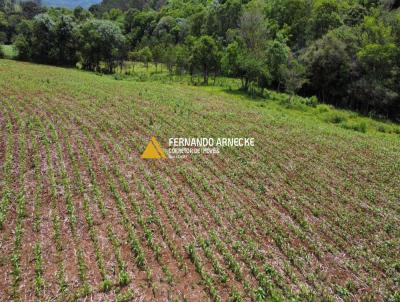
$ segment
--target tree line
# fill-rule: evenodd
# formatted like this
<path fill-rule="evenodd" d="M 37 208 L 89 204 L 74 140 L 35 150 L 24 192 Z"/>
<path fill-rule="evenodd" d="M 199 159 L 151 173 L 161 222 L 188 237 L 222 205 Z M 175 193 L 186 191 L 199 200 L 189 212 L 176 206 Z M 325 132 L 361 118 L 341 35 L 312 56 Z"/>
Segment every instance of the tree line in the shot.
<path fill-rule="evenodd" d="M 0 0 L 0 42 L 15 44 L 21 59 L 43 63 L 74 66 L 79 62 L 83 69 L 111 73 L 127 60 L 166 65 L 170 73 L 202 74 L 204 84 L 208 84 L 210 78 L 220 75 L 241 78 L 242 90 L 254 94 L 262 94 L 265 88 L 308 96 L 316 95 L 320 101 L 372 115 L 400 120 L 400 20 L 399 1 L 389 0 L 250 0 L 207 0 L 127 1 L 109 0 L 85 10 L 79 7 L 74 10 L 45 8 L 34 2 L 28 2 L 18 5 L 11 5 L 12 0 Z"/>

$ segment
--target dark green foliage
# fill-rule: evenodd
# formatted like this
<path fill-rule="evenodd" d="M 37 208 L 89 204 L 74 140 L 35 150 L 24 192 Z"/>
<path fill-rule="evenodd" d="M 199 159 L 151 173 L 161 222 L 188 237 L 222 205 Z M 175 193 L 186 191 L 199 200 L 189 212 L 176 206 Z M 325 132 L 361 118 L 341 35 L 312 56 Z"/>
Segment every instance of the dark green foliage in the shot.
<path fill-rule="evenodd" d="M 120 28 L 114 22 L 103 20 L 89 20 L 80 26 L 78 33 L 79 52 L 82 62 L 84 68 L 90 70 L 100 70 L 100 63 L 105 61 L 107 72 L 112 73 L 118 62 L 122 61 L 125 56 L 125 39 Z"/>
<path fill-rule="evenodd" d="M 365 17 L 363 23 L 358 27 L 349 27 L 345 26 L 332 31 L 310 45 L 302 56 L 302 60 L 309 72 L 309 83 L 306 87 L 307 91 L 315 94 L 324 102 L 331 103 L 337 106 L 345 107 L 366 113 L 372 112 L 386 117 L 399 118 L 399 91 L 399 86 L 395 84 L 398 80 L 399 70 L 399 49 L 391 32 L 391 28 L 373 17 Z"/>
<path fill-rule="evenodd" d="M 33 25 L 32 22 L 24 20 L 21 23 L 18 27 L 18 30 L 19 34 L 16 38 L 14 42 L 15 46 L 18 50 L 18 57 L 23 60 L 27 60 L 32 59 L 32 36 L 31 34 L 33 29 Z"/>
<path fill-rule="evenodd" d="M 140 9 L 149 8 L 157 9 L 161 7 L 166 1 L 164 0 L 103 0 L 100 5 L 95 4 L 91 8 L 93 11 L 94 9 L 102 13 L 106 12 L 114 8 L 117 8 L 123 11 L 125 11 L 129 9 L 130 8 Z"/>
<path fill-rule="evenodd" d="M 320 100 L 324 102 L 333 101 L 336 105 L 346 96 L 346 89 L 342 89 L 347 86 L 349 82 L 352 70 L 355 70 L 354 61 L 352 58 L 353 54 L 344 41 L 333 32 L 318 40 L 308 47 L 301 59 L 307 67 L 309 73 L 310 85 L 309 85 L 312 92 L 316 93 Z"/>
<path fill-rule="evenodd" d="M 153 31 L 155 29 L 156 23 L 157 14 L 153 11 L 145 11 L 141 12 L 133 9 L 128 10 L 124 19 L 124 23 L 123 25 L 126 36 L 129 44 L 131 48 L 134 48 L 141 43 L 141 44 L 145 44 L 143 40 L 149 40 L 149 36 Z"/>
<path fill-rule="evenodd" d="M 197 22 L 199 22 L 197 27 L 202 34 L 210 35 L 211 36 L 225 38 L 227 33 L 229 29 L 235 28 L 238 26 L 242 11 L 242 6 L 240 0 L 227 0 L 213 3 L 213 5 L 210 5 L 209 9 L 202 13 L 197 16 L 198 18 Z"/>
<path fill-rule="evenodd" d="M 73 12 L 73 15 L 75 19 L 77 22 L 81 22 L 85 21 L 93 16 L 91 14 L 89 11 L 85 10 L 81 7 L 76 7 Z"/>
<path fill-rule="evenodd" d="M 194 42 L 192 50 L 192 54 L 190 58 L 190 62 L 193 67 L 197 69 L 201 70 L 204 80 L 204 84 L 208 84 L 209 73 L 214 72 L 214 73 L 218 72 L 220 59 L 219 58 L 219 52 L 218 47 L 215 41 L 212 37 L 208 36 L 202 36 Z"/>
<path fill-rule="evenodd" d="M 31 46 L 32 53 L 31 55 L 33 60 L 36 61 L 45 63 L 49 62 L 54 63 L 57 50 L 53 48 L 54 44 L 54 40 L 56 37 L 56 22 L 47 14 L 41 14 L 34 18 L 32 25 L 31 42 L 30 48 Z"/>
<path fill-rule="evenodd" d="M 335 0 L 325 0 L 321 1 L 317 1 L 313 9 L 311 18 L 310 19 L 309 24 L 311 32 L 311 36 L 314 38 L 320 38 L 329 31 L 336 28 L 340 27 L 343 23 L 343 21 L 339 11 L 339 2 Z"/>
<path fill-rule="evenodd" d="M 65 65 L 73 65 L 77 60 L 76 52 L 77 48 L 76 45 L 75 32 L 76 24 L 73 18 L 70 16 L 61 15 L 54 17 L 46 13 L 38 15 L 31 21 L 25 21 L 20 24 L 18 28 L 19 35 L 16 37 L 15 44 L 21 59 L 30 59 L 37 62 Z"/>
<path fill-rule="evenodd" d="M 44 12 L 46 10 L 40 6 L 37 2 L 31 1 L 21 2 L 21 9 L 23 17 L 27 19 L 32 19 L 37 15 Z"/>
<path fill-rule="evenodd" d="M 311 15 L 312 7 L 312 2 L 305 0 L 273 0 L 268 2 L 267 7 L 267 17 L 276 22 L 281 29 L 286 25 L 289 39 L 289 45 L 295 49 L 300 49 L 304 47 L 309 39 L 307 30 Z"/>
<path fill-rule="evenodd" d="M 291 53 L 290 49 L 286 43 L 287 39 L 280 33 L 278 33 L 276 38 L 267 42 L 265 52 L 266 65 L 267 65 L 273 82 L 273 86 L 280 90 L 280 86 L 285 85 L 285 72 L 288 66 L 289 58 Z"/>
<path fill-rule="evenodd" d="M 8 21 L 4 12 L 0 11 L 0 44 L 1 44 L 5 43 L 7 39 L 7 35 Z"/>
<path fill-rule="evenodd" d="M 361 23 L 366 15 L 368 14 L 368 11 L 365 6 L 363 6 L 357 3 L 355 3 L 348 9 L 344 17 L 344 23 L 349 26 L 355 26 Z"/>

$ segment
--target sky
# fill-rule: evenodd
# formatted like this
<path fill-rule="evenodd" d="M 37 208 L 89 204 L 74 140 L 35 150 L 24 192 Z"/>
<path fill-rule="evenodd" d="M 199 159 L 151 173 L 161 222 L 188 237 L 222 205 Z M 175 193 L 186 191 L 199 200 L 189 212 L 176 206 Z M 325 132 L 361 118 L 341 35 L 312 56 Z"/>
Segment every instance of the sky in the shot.
<path fill-rule="evenodd" d="M 63 7 L 74 8 L 78 6 L 82 6 L 84 8 L 89 8 L 91 5 L 96 4 L 101 2 L 101 0 L 42 0 L 42 5 L 49 6 L 56 6 Z"/>

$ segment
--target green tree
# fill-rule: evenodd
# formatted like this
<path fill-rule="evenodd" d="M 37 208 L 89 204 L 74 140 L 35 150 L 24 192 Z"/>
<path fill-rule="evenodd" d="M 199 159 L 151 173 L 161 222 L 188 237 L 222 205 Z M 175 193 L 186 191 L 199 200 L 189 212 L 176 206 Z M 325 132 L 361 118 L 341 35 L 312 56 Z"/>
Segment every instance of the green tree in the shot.
<path fill-rule="evenodd" d="M 140 45 L 142 40 L 145 36 L 150 37 L 154 29 L 157 24 L 157 12 L 151 11 L 145 11 L 129 10 L 125 16 L 125 18 L 123 26 L 130 49 L 134 49 L 140 46 L 144 47 L 150 45 Z"/>
<path fill-rule="evenodd" d="M 280 29 L 286 28 L 289 40 L 288 39 L 288 44 L 295 49 L 300 49 L 304 47 L 309 39 L 307 31 L 308 22 L 309 22 L 312 9 L 312 2 L 307 0 L 271 0 L 267 2 L 266 13 L 268 18 L 276 22 Z"/>
<path fill-rule="evenodd" d="M 175 46 L 176 62 L 176 71 L 178 74 L 182 74 L 186 68 L 187 71 L 189 65 L 189 61 L 190 57 L 188 48 L 184 45 L 179 44 Z"/>
<path fill-rule="evenodd" d="M 163 55 L 165 51 L 165 47 L 163 44 L 159 43 L 154 43 L 151 49 L 152 57 L 153 62 L 156 68 L 156 73 L 158 70 L 158 66 L 163 60 Z M 161 68 L 162 70 L 162 67 Z"/>
<path fill-rule="evenodd" d="M 312 11 L 312 15 L 309 23 L 311 35 L 315 40 L 321 37 L 329 31 L 336 28 L 340 27 L 343 23 L 342 19 L 339 12 L 339 5 L 338 1 L 334 0 L 321 0 L 316 2 Z"/>
<path fill-rule="evenodd" d="M 23 17 L 27 19 L 33 19 L 33 17 L 43 12 L 44 10 L 39 4 L 33 1 L 28 1 L 20 3 Z"/>
<path fill-rule="evenodd" d="M 309 89 L 312 94 L 316 94 L 320 100 L 338 105 L 346 98 L 347 94 L 346 89 L 351 81 L 351 77 L 356 70 L 356 65 L 355 54 L 337 34 L 337 32 L 331 32 L 309 46 L 301 57 L 302 62 L 306 65 L 309 76 Z M 355 35 L 348 37 L 350 41 L 350 37 L 356 41 Z"/>
<path fill-rule="evenodd" d="M 77 61 L 77 44 L 75 38 L 75 31 L 77 26 L 72 16 L 61 15 L 56 22 L 54 29 L 54 35 L 55 39 L 52 54 L 52 60 L 58 64 L 67 65 L 74 65 Z"/>
<path fill-rule="evenodd" d="M 270 82 L 270 74 L 267 65 L 262 62 L 258 57 L 254 56 L 255 55 L 251 53 L 244 56 L 243 55 L 239 57 L 240 71 L 241 77 L 243 78 L 242 85 L 244 90 L 249 92 L 253 95 L 255 95 L 255 85 L 261 87 L 261 95 L 265 87 L 266 88 Z"/>
<path fill-rule="evenodd" d="M 192 65 L 202 71 L 203 74 L 204 84 L 208 85 L 208 80 L 210 72 L 216 73 L 219 67 L 219 62 L 220 62 L 218 45 L 212 37 L 206 35 L 201 37 L 195 41 L 193 46 L 191 60 L 190 60 Z"/>
<path fill-rule="evenodd" d="M 7 37 L 8 21 L 4 12 L 0 11 L 0 44 L 2 44 L 6 42 L 7 41 Z"/>
<path fill-rule="evenodd" d="M 364 23 L 362 24 L 361 45 L 356 54 L 360 67 L 359 67 L 361 76 L 354 82 L 349 90 L 351 97 L 356 103 L 356 109 L 366 113 L 373 112 L 387 116 L 395 117 L 399 117 L 400 101 L 400 88 L 398 84 L 400 69 L 400 53 L 395 36 L 392 32 L 393 28 L 375 17 L 370 16 L 364 18 Z"/>
<path fill-rule="evenodd" d="M 30 22 L 26 20 L 20 23 L 17 30 L 18 34 L 15 40 L 15 45 L 18 51 L 20 59 L 30 59 L 37 62 L 64 65 L 73 65 L 77 62 L 77 58 L 76 54 L 77 50 L 75 35 L 76 24 L 72 16 L 60 15 L 51 16 L 47 13 L 38 15 Z"/>
<path fill-rule="evenodd" d="M 177 56 L 175 47 L 171 46 L 168 46 L 165 50 L 163 57 L 163 61 L 166 65 L 170 75 L 172 75 L 174 66 L 176 65 L 177 61 Z"/>
<path fill-rule="evenodd" d="M 368 10 L 362 5 L 358 3 L 354 3 L 354 4 L 350 6 L 350 8 L 346 10 L 345 16 L 344 19 L 344 23 L 349 26 L 355 26 L 361 23 L 366 15 L 368 14 Z"/>
<path fill-rule="evenodd" d="M 271 77 L 268 67 L 265 61 L 261 60 L 251 52 L 248 53 L 236 40 L 228 45 L 223 53 L 221 61 L 222 69 L 226 75 L 240 78 L 242 83 L 242 89 L 245 91 L 250 91 L 253 95 L 255 92 L 254 85 L 258 85 L 261 89 L 262 94 L 263 89 L 270 85 Z"/>
<path fill-rule="evenodd" d="M 148 65 L 150 61 L 151 63 L 153 56 L 151 50 L 149 47 L 145 47 L 137 51 L 137 59 L 145 64 L 146 68 L 148 68 Z"/>
<path fill-rule="evenodd" d="M 194 14 L 189 17 L 190 29 L 190 34 L 194 36 L 199 36 L 202 34 L 203 30 L 204 21 L 206 17 L 206 11 L 204 10 L 202 10 Z"/>
<path fill-rule="evenodd" d="M 22 15 L 22 14 L 14 12 L 13 13 L 9 13 L 5 12 L 6 18 L 6 27 L 4 28 L 6 36 L 6 43 L 11 43 L 14 39 L 17 33 L 17 28 L 19 24 L 25 20 Z"/>
<path fill-rule="evenodd" d="M 111 10 L 105 13 L 104 12 L 103 18 L 109 20 L 122 24 L 124 23 L 124 15 L 120 8 L 112 8 Z"/>
<path fill-rule="evenodd" d="M 265 53 L 266 64 L 268 65 L 269 72 L 271 77 L 272 83 L 275 88 L 279 90 L 284 86 L 285 78 L 284 74 L 288 65 L 289 57 L 291 52 L 290 48 L 286 45 L 287 39 L 282 33 L 278 33 L 276 38 L 267 42 Z"/>
<path fill-rule="evenodd" d="M 239 77 L 241 76 L 240 69 L 240 61 L 242 53 L 238 42 L 234 41 L 227 46 L 223 53 L 221 61 L 222 70 L 226 75 L 234 77 Z"/>
<path fill-rule="evenodd" d="M 32 42 L 31 40 L 32 36 L 33 22 L 31 21 L 24 20 L 18 25 L 17 32 L 18 34 L 15 39 L 14 44 L 18 52 L 18 58 L 24 60 L 31 60 L 32 58 Z"/>
<path fill-rule="evenodd" d="M 101 62 L 105 62 L 107 68 L 107 72 L 112 73 L 117 65 L 123 58 L 125 55 L 126 50 L 125 45 L 125 39 L 119 26 L 111 21 L 105 20 L 89 20 L 80 26 L 78 34 L 79 50 L 84 68 L 90 70 L 101 70 L 100 65 Z"/>
<path fill-rule="evenodd" d="M 79 6 L 74 9 L 73 14 L 74 17 L 77 22 L 83 22 L 91 18 L 92 16 L 92 14 L 88 11 Z"/>
<path fill-rule="evenodd" d="M 157 37 L 159 43 L 166 44 L 170 44 L 175 43 L 176 39 L 176 38 L 173 31 L 176 27 L 177 24 L 175 19 L 170 16 L 165 16 L 167 17 L 162 17 L 157 24 L 152 33 L 155 37 Z"/>
<path fill-rule="evenodd" d="M 246 47 L 249 51 L 255 53 L 253 54 L 257 56 L 261 56 L 265 46 L 265 42 L 269 37 L 273 36 L 275 29 L 273 25 L 270 21 L 266 19 L 264 14 L 265 6 L 263 2 L 259 1 L 254 2 L 250 2 L 246 7 L 239 21 L 239 28 L 240 36 Z"/>
<path fill-rule="evenodd" d="M 283 70 L 282 69 L 282 74 L 284 78 L 285 84 L 285 91 L 293 96 L 298 90 L 302 88 L 305 83 L 307 83 L 306 72 L 305 67 L 301 64 L 295 59 L 291 53 L 290 55 L 287 64 Z"/>
<path fill-rule="evenodd" d="M 55 47 L 55 31 L 56 23 L 50 15 L 46 13 L 38 15 L 33 19 L 33 23 L 31 35 L 31 55 L 33 60 L 38 62 L 45 63 L 56 63 L 54 59 Z"/>

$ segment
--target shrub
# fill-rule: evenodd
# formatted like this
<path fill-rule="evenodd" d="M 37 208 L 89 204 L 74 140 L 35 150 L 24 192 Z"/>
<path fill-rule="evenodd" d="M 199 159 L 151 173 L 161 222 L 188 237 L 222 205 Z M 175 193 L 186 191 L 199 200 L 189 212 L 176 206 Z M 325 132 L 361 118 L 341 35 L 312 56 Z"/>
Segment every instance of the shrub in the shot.
<path fill-rule="evenodd" d="M 358 132 L 365 133 L 367 132 L 367 125 L 365 121 L 354 124 L 343 123 L 342 126 L 343 128 L 356 131 Z"/>
<path fill-rule="evenodd" d="M 117 80 L 123 80 L 124 78 L 125 77 L 121 74 L 118 73 L 114 74 L 114 79 Z"/>
<path fill-rule="evenodd" d="M 337 124 L 345 122 L 348 119 L 343 114 L 337 113 L 332 113 L 326 117 L 326 121 L 332 123 Z"/>
<path fill-rule="evenodd" d="M 305 104 L 308 106 L 316 108 L 318 104 L 318 98 L 315 96 L 311 96 L 313 97 L 307 98 L 305 100 Z"/>
<path fill-rule="evenodd" d="M 366 133 L 367 131 L 367 126 L 366 122 L 361 122 L 357 124 L 353 127 L 354 130 L 359 132 Z"/>
<path fill-rule="evenodd" d="M 321 113 L 327 112 L 330 111 L 331 107 L 330 105 L 322 104 L 321 104 L 317 106 L 318 112 Z"/>
<path fill-rule="evenodd" d="M 4 58 L 4 52 L 1 46 L 0 47 L 0 59 L 3 58 Z"/>
<path fill-rule="evenodd" d="M 388 132 L 388 131 L 385 126 L 381 125 L 380 124 L 377 128 L 378 131 L 384 133 Z"/>
<path fill-rule="evenodd" d="M 292 96 L 286 95 L 286 96 L 282 98 L 279 102 L 282 106 L 289 109 L 293 109 L 301 111 L 306 111 L 308 110 L 306 101 L 307 100 L 297 96 Z"/>

